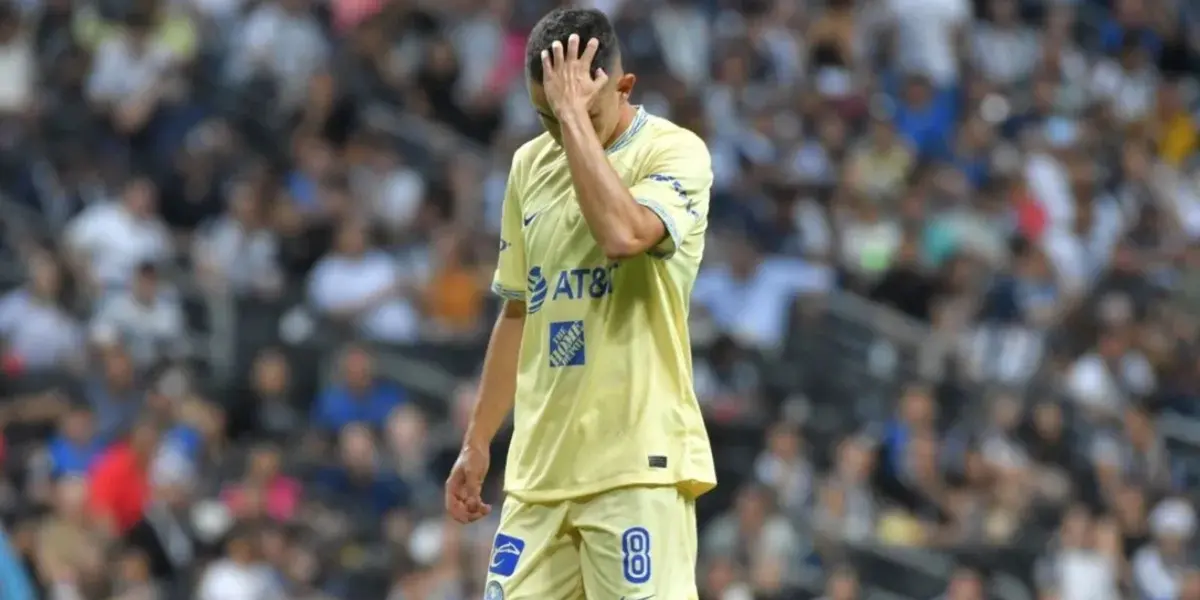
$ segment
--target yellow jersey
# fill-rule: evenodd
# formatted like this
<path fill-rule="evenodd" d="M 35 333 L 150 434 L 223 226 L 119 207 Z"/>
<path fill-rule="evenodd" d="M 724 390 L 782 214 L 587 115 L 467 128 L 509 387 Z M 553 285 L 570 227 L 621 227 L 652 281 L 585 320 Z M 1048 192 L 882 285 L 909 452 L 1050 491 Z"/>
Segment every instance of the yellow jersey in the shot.
<path fill-rule="evenodd" d="M 688 320 L 689 300 L 704 248 L 712 174 L 711 159 L 703 141 L 693 133 L 639 109 L 630 126 L 606 151 L 609 161 L 639 203 L 656 213 L 666 226 L 667 238 L 645 255 L 618 261 L 609 261 L 595 241 L 578 206 L 564 150 L 546 133 L 532 140 L 515 152 L 503 205 L 500 253 L 492 287 L 503 298 L 525 302 L 527 308 L 517 376 L 513 435 L 505 472 L 505 491 L 526 502 L 547 502 L 579 497 L 631 485 L 675 485 L 696 497 L 716 485 L 710 445 L 694 389 Z"/>

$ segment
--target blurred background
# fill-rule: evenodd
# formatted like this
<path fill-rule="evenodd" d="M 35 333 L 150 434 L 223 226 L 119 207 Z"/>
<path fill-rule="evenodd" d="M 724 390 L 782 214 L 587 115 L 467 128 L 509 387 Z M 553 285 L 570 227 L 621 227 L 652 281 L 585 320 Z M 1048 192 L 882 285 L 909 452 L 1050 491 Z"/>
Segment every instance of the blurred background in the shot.
<path fill-rule="evenodd" d="M 619 27 L 626 66 L 639 76 L 635 100 L 705 137 L 715 165 L 708 252 L 692 301 L 696 387 L 707 414 L 721 485 L 700 500 L 700 586 L 707 600 L 1200 600 L 1195 503 L 1200 477 L 1200 141 L 1197 127 L 1200 3 L 1175 0 L 593 0 Z M 456 453 L 496 303 L 486 292 L 497 251 L 500 204 L 512 150 L 539 131 L 523 85 L 523 39 L 551 0 L 8 0 L 0 5 L 0 419 L 0 599 L 261 600 L 480 598 L 495 523 L 448 527 L 441 511 L 441 483 Z M 499 439 L 490 498 L 497 501 L 506 440 Z"/>

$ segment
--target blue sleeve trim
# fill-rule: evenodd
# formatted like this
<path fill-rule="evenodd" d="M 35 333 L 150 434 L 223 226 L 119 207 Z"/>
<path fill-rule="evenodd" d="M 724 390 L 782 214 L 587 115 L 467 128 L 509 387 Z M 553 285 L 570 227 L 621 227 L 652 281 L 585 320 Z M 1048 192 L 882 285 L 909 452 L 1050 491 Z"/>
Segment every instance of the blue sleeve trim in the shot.
<path fill-rule="evenodd" d="M 525 292 L 506 287 L 497 282 L 493 282 L 491 288 L 492 292 L 499 296 L 508 300 L 519 301 L 525 301 Z"/>
<path fill-rule="evenodd" d="M 656 258 L 666 260 L 671 258 L 680 246 L 682 241 L 678 232 L 674 219 L 666 209 L 659 203 L 649 199 L 643 198 L 635 198 L 635 201 L 655 213 L 663 223 L 671 242 L 671 247 L 663 250 L 661 242 L 649 250 L 647 253 Z"/>

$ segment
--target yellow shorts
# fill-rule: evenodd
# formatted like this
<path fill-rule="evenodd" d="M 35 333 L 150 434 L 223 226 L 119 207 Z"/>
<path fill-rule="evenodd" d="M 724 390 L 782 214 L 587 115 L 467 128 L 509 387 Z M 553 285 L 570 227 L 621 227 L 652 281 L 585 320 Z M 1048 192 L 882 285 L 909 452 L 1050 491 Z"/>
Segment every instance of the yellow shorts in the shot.
<path fill-rule="evenodd" d="M 696 600 L 698 596 L 695 581 L 697 542 L 694 501 L 674 487 L 626 487 L 583 498 L 551 503 L 526 503 L 509 496 L 503 504 L 500 525 L 494 542 L 484 600 Z"/>

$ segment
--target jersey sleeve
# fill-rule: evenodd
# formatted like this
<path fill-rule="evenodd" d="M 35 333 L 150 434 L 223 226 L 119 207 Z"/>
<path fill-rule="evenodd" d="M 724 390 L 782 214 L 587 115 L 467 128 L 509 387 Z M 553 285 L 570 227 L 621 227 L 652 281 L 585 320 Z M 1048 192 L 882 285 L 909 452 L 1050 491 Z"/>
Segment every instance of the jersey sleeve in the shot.
<path fill-rule="evenodd" d="M 522 184 L 524 180 L 523 164 L 519 153 L 514 157 L 503 200 L 501 223 L 499 256 L 492 283 L 492 292 L 508 300 L 525 301 L 526 269 L 523 236 L 523 219 L 521 202 Z"/>
<path fill-rule="evenodd" d="M 647 175 L 631 188 L 631 194 L 637 202 L 653 211 L 662 221 L 668 236 L 650 251 L 650 255 L 664 259 L 670 259 L 691 235 L 702 234 L 706 228 L 710 192 L 713 180 L 711 158 L 704 141 L 687 130 L 679 130 L 656 140 L 656 149 L 650 156 Z"/>

